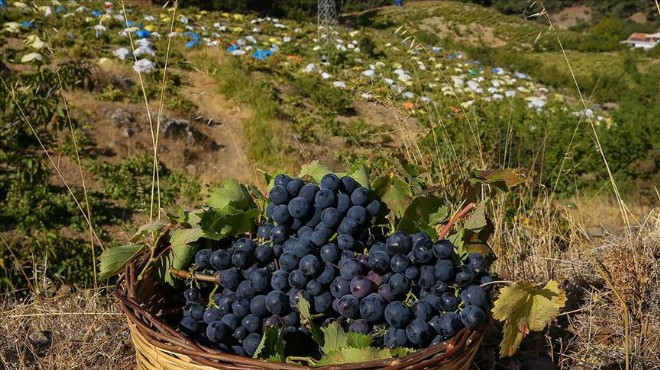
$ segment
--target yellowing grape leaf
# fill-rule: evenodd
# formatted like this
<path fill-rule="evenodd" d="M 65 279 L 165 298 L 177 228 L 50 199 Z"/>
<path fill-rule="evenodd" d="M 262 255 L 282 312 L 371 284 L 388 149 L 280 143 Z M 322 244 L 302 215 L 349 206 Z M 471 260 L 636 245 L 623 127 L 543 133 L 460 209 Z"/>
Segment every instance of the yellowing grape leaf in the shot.
<path fill-rule="evenodd" d="M 472 175 L 474 179 L 489 184 L 491 184 L 502 190 L 507 191 L 511 188 L 523 182 L 525 178 L 514 169 L 508 169 L 489 170 L 480 170 L 474 171 Z"/>
<path fill-rule="evenodd" d="M 317 184 L 320 183 L 322 178 L 327 174 L 333 172 L 329 168 L 321 164 L 318 160 L 315 160 L 310 163 L 306 165 L 302 166 L 301 171 L 299 177 L 303 178 L 308 177 L 314 180 Z"/>
<path fill-rule="evenodd" d="M 370 347 L 360 348 L 347 347 L 325 354 L 316 364 L 316 366 L 322 366 L 362 362 L 375 360 L 386 359 L 394 357 L 404 357 L 413 351 L 406 348 L 382 349 Z"/>
<path fill-rule="evenodd" d="M 516 352 L 523 338 L 531 331 L 538 331 L 543 330 L 548 322 L 559 314 L 560 309 L 564 307 L 566 300 L 566 294 L 556 281 L 551 280 L 541 290 L 528 282 L 518 282 L 501 289 L 499 298 L 495 301 L 492 311 L 494 319 L 505 322 L 503 330 L 504 336 L 500 350 L 500 357 L 511 356 Z"/>

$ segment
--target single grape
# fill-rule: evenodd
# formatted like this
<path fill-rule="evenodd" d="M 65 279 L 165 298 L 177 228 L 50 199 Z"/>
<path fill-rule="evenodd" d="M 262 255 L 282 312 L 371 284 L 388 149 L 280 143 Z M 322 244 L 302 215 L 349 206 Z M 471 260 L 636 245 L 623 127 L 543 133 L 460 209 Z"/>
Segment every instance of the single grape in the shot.
<path fill-rule="evenodd" d="M 326 263 L 324 269 L 321 273 L 316 279 L 316 280 L 322 284 L 329 284 L 335 279 L 336 275 L 336 269 L 332 264 L 328 263 Z"/>
<path fill-rule="evenodd" d="M 434 310 L 430 303 L 423 301 L 418 301 L 413 304 L 411 308 L 414 316 L 419 319 L 426 321 L 430 320 L 434 313 Z"/>
<path fill-rule="evenodd" d="M 227 269 L 222 271 L 221 278 L 220 280 L 222 287 L 234 290 L 238 285 L 240 281 L 241 276 L 238 270 L 234 267 Z"/>
<path fill-rule="evenodd" d="M 391 327 L 386 332 L 384 336 L 384 346 L 390 348 L 398 348 L 407 346 L 408 340 L 405 329 L 402 329 Z"/>
<path fill-rule="evenodd" d="M 271 230 L 269 235 L 272 242 L 276 244 L 280 244 L 284 242 L 286 239 L 288 235 L 288 230 L 286 226 L 282 225 L 275 225 Z"/>
<path fill-rule="evenodd" d="M 424 264 L 429 264 L 434 258 L 433 245 L 430 239 L 423 239 L 414 244 L 413 245 L 413 253 L 417 263 Z"/>
<path fill-rule="evenodd" d="M 336 197 L 335 193 L 331 190 L 327 189 L 321 189 L 316 193 L 314 201 L 315 206 L 319 208 L 324 209 L 336 205 Z"/>
<path fill-rule="evenodd" d="M 257 236 L 259 238 L 268 239 L 270 234 L 270 230 L 272 229 L 273 225 L 269 223 L 264 223 L 258 227 Z"/>
<path fill-rule="evenodd" d="M 399 301 L 393 301 L 388 304 L 385 308 L 384 315 L 385 319 L 389 325 L 395 328 L 400 329 L 405 328 L 411 319 L 412 318 L 412 314 L 409 308 L 403 302 Z"/>
<path fill-rule="evenodd" d="M 477 329 L 483 325 L 486 321 L 486 316 L 484 312 L 480 307 L 472 305 L 467 305 L 460 311 L 460 317 L 462 322 L 467 328 L 472 329 Z"/>
<path fill-rule="evenodd" d="M 261 318 L 253 314 L 249 314 L 243 318 L 241 322 L 241 325 L 246 328 L 249 332 L 253 333 L 260 329 L 261 323 Z"/>
<path fill-rule="evenodd" d="M 249 300 L 245 299 L 238 299 L 232 303 L 232 311 L 237 317 L 242 318 L 249 314 L 250 310 L 250 304 Z"/>
<path fill-rule="evenodd" d="M 401 273 L 405 272 L 406 269 L 411 266 L 411 262 L 408 257 L 402 254 L 399 254 L 392 256 L 390 262 L 390 267 L 393 273 Z"/>
<path fill-rule="evenodd" d="M 337 194 L 337 206 L 335 207 L 337 211 L 341 214 L 346 214 L 351 206 L 352 205 L 351 203 L 350 196 L 346 194 Z"/>
<path fill-rule="evenodd" d="M 317 193 L 319 190 L 318 186 L 310 183 L 303 186 L 300 191 L 299 190 L 298 196 L 306 200 L 309 204 L 313 204 Z"/>
<path fill-rule="evenodd" d="M 351 194 L 351 202 L 355 205 L 363 206 L 367 204 L 368 203 L 369 195 L 369 191 L 367 188 L 363 187 L 357 187 Z"/>
<path fill-rule="evenodd" d="M 334 174 L 330 173 L 323 176 L 320 183 L 320 188 L 323 189 L 328 189 L 334 192 L 334 191 L 339 190 L 338 189 L 340 185 L 340 179 Z"/>
<path fill-rule="evenodd" d="M 305 287 L 309 294 L 313 296 L 317 296 L 321 294 L 323 292 L 324 288 L 323 284 L 322 284 L 316 280 L 310 280 Z"/>
<path fill-rule="evenodd" d="M 359 229 L 359 226 L 355 220 L 351 218 L 344 218 L 340 223 L 338 230 L 339 234 L 344 234 L 355 235 Z"/>
<path fill-rule="evenodd" d="M 376 323 L 383 319 L 386 302 L 379 294 L 375 293 L 371 293 L 365 297 L 360 301 L 359 306 L 360 316 L 365 320 L 370 323 Z"/>
<path fill-rule="evenodd" d="M 254 242 L 250 239 L 245 237 L 237 240 L 232 244 L 234 251 L 239 251 L 239 250 L 247 252 L 249 254 L 253 252 L 254 252 L 255 248 Z"/>
<path fill-rule="evenodd" d="M 288 281 L 288 276 L 289 276 L 288 272 L 287 272 L 283 270 L 278 270 L 273 273 L 273 274 L 270 281 L 271 287 L 275 290 L 282 290 L 280 291 L 288 290 L 289 286 Z"/>
<path fill-rule="evenodd" d="M 419 267 L 415 266 L 411 266 L 406 269 L 403 274 L 406 275 L 407 278 L 412 281 L 419 279 Z M 433 271 L 433 269 L 430 270 Z"/>
<path fill-rule="evenodd" d="M 332 308 L 332 304 L 333 298 L 330 292 L 325 292 L 321 294 L 313 297 L 313 305 L 315 313 L 322 313 L 326 312 Z"/>
<path fill-rule="evenodd" d="M 448 240 L 444 239 L 438 241 L 433 244 L 433 252 L 436 257 L 440 259 L 446 259 L 451 257 L 454 251 L 454 245 Z"/>
<path fill-rule="evenodd" d="M 407 293 L 410 288 L 410 281 L 406 278 L 404 274 L 400 273 L 396 273 L 389 279 L 388 284 L 392 290 L 392 293 L 397 296 Z"/>
<path fill-rule="evenodd" d="M 255 262 L 250 266 L 246 268 L 244 268 L 240 270 L 241 274 L 244 279 L 249 279 L 253 272 L 259 269 L 259 264 Z"/>
<path fill-rule="evenodd" d="M 264 295 L 258 295 L 251 299 L 250 304 L 250 312 L 255 315 L 260 317 L 264 317 L 268 312 L 268 311 L 265 305 L 266 300 L 266 296 Z"/>
<path fill-rule="evenodd" d="M 288 313 L 288 299 L 282 291 L 278 290 L 273 290 L 267 294 L 266 299 L 266 306 L 269 312 L 276 315 L 279 315 Z"/>
<path fill-rule="evenodd" d="M 194 335 L 199 331 L 200 327 L 199 322 L 193 318 L 189 316 L 184 316 L 180 322 L 179 323 L 179 330 L 183 333 L 189 336 L 193 336 Z"/>
<path fill-rule="evenodd" d="M 293 253 L 299 258 L 301 258 L 312 253 L 312 252 L 314 248 L 310 240 L 305 237 L 298 240 L 294 243 L 294 247 L 292 249 Z"/>
<path fill-rule="evenodd" d="M 323 210 L 321 216 L 321 224 L 328 228 L 333 228 L 338 225 L 341 219 L 341 215 L 337 209 L 333 207 L 328 207 Z"/>
<path fill-rule="evenodd" d="M 377 273 L 373 271 L 369 271 L 366 276 L 367 279 L 371 280 L 376 287 L 381 286 L 379 285 L 383 284 L 382 280 L 382 276 Z"/>
<path fill-rule="evenodd" d="M 201 249 L 196 253 L 195 258 L 195 265 L 196 263 L 198 269 L 205 269 L 209 267 L 210 267 L 210 257 L 213 252 L 211 249 Z"/>
<path fill-rule="evenodd" d="M 293 199 L 288 203 L 288 213 L 291 217 L 301 219 L 307 215 L 310 210 L 310 205 L 307 200 L 301 197 L 297 197 Z"/>
<path fill-rule="evenodd" d="M 469 265 L 463 265 L 458 268 L 454 279 L 455 283 L 461 287 L 467 286 L 473 283 L 476 278 L 476 274 Z"/>
<path fill-rule="evenodd" d="M 421 299 L 424 301 L 429 303 L 434 309 L 435 310 L 439 310 L 443 309 L 443 303 L 442 298 L 430 292 L 426 292 L 428 293 Z"/>
<path fill-rule="evenodd" d="M 462 328 L 464 327 L 464 324 L 462 323 L 460 315 L 454 312 L 448 312 L 443 314 L 440 320 L 440 334 L 447 338 L 452 337 Z"/>
<path fill-rule="evenodd" d="M 441 297 L 443 310 L 447 312 L 454 311 L 458 308 L 459 303 L 458 298 L 454 295 L 450 293 L 444 293 Z"/>
<path fill-rule="evenodd" d="M 288 278 L 288 282 L 291 287 L 295 289 L 300 289 L 305 287 L 307 283 L 308 280 L 304 273 L 300 269 L 296 269 L 290 273 Z"/>
<path fill-rule="evenodd" d="M 235 329 L 234 330 L 234 338 L 238 339 L 239 341 L 245 339 L 250 333 L 247 329 L 241 326 L 240 326 Z"/>
<path fill-rule="evenodd" d="M 222 315 L 218 309 L 214 307 L 209 307 L 211 308 L 207 308 L 203 315 L 203 321 L 207 324 L 209 324 L 214 321 L 219 321 L 222 317 Z"/>
<path fill-rule="evenodd" d="M 386 249 L 389 254 L 393 256 L 399 254 L 406 254 L 410 252 L 412 247 L 412 240 L 408 235 L 401 231 L 397 231 L 391 235 L 386 239 Z"/>
<path fill-rule="evenodd" d="M 302 272 L 307 276 L 316 276 L 322 272 L 324 267 L 322 262 L 314 255 L 309 254 L 305 256 L 300 259 L 299 263 L 299 267 Z"/>
<path fill-rule="evenodd" d="M 265 292 L 268 288 L 270 284 L 271 276 L 269 272 L 265 269 L 261 268 L 256 270 L 250 275 L 249 280 L 253 288 L 256 293 L 260 293 Z"/>
<path fill-rule="evenodd" d="M 312 298 L 310 294 L 306 291 L 302 289 L 291 289 L 287 294 L 290 308 L 295 311 L 298 311 L 298 303 L 300 299 L 300 297 L 304 298 L 306 301 L 312 303 Z"/>
<path fill-rule="evenodd" d="M 233 252 L 231 259 L 233 265 L 237 267 L 242 269 L 250 266 L 252 261 L 251 260 L 251 256 L 247 252 L 240 250 Z"/>
<path fill-rule="evenodd" d="M 292 312 L 288 314 L 281 317 L 281 322 L 285 325 L 290 327 L 294 327 L 299 325 L 300 323 L 300 315 L 296 312 Z"/>
<path fill-rule="evenodd" d="M 280 268 L 288 272 L 292 271 L 297 268 L 299 260 L 297 256 L 292 252 L 285 252 L 280 256 L 279 260 L 279 264 Z"/>
<path fill-rule="evenodd" d="M 483 285 L 482 289 L 483 289 L 487 292 L 491 291 L 493 287 L 493 284 L 488 284 L 494 281 L 495 281 L 495 277 L 493 275 L 485 274 L 487 275 L 483 275 L 480 279 L 480 285 Z M 487 284 L 488 285 L 486 285 L 483 284 Z"/>
<path fill-rule="evenodd" d="M 347 194 L 351 194 L 359 185 L 352 177 L 348 176 L 343 176 L 340 180 L 341 184 L 339 188 L 341 189 L 341 191 Z"/>
<path fill-rule="evenodd" d="M 300 190 L 304 185 L 304 183 L 301 179 L 297 178 L 290 180 L 290 182 L 286 185 L 286 188 L 291 198 L 292 197 L 296 197 L 298 194 Z"/>
<path fill-rule="evenodd" d="M 235 330 L 240 325 L 240 321 L 241 319 L 237 316 L 233 314 L 229 314 L 225 315 L 221 318 L 221 322 L 227 326 L 230 330 Z"/>
<path fill-rule="evenodd" d="M 350 281 L 345 279 L 340 276 L 335 278 L 330 285 L 329 289 L 333 297 L 340 298 L 350 293 Z"/>
<path fill-rule="evenodd" d="M 240 356 L 244 356 L 246 355 L 245 351 L 241 345 L 233 345 L 231 348 L 232 352 L 236 355 Z"/>
<path fill-rule="evenodd" d="M 378 293 L 386 302 L 390 302 L 395 300 L 395 296 L 392 292 L 391 287 L 387 284 L 382 284 L 378 289 Z"/>
<path fill-rule="evenodd" d="M 184 291 L 184 297 L 186 301 L 187 304 L 198 303 L 202 303 L 202 296 L 200 291 L 196 288 L 189 288 Z"/>
<path fill-rule="evenodd" d="M 445 282 L 451 282 L 455 276 L 455 272 L 453 262 L 450 260 L 438 260 L 434 267 L 434 272 L 436 280 L 439 280 Z"/>
<path fill-rule="evenodd" d="M 429 326 L 427 322 L 420 319 L 414 319 L 406 326 L 406 334 L 410 342 L 416 345 L 421 346 L 425 346 L 433 338 L 434 334 L 431 327 Z"/>
<path fill-rule="evenodd" d="M 350 294 L 346 294 L 339 300 L 337 312 L 344 318 L 353 319 L 358 318 L 359 312 L 359 302 L 358 298 Z"/>
<path fill-rule="evenodd" d="M 368 216 L 367 212 L 364 207 L 356 205 L 350 208 L 347 213 L 347 217 L 349 217 L 353 219 L 357 222 L 358 225 L 363 226 L 367 223 L 368 220 Z"/>
<path fill-rule="evenodd" d="M 298 237 L 301 238 L 306 235 L 311 238 L 311 234 L 314 230 L 314 227 L 305 225 L 307 226 L 305 226 L 301 227 L 298 231 Z"/>
<path fill-rule="evenodd" d="M 369 249 L 369 255 L 371 255 L 374 253 L 379 252 L 383 252 L 387 253 L 386 247 L 385 243 L 381 242 L 375 242 Z"/>
<path fill-rule="evenodd" d="M 460 294 L 461 300 L 468 305 L 473 305 L 478 306 L 485 309 L 488 305 L 488 295 L 480 286 L 476 285 L 470 285 L 462 290 Z"/>
<path fill-rule="evenodd" d="M 223 341 L 228 334 L 229 329 L 226 325 L 219 321 L 214 321 L 209 323 L 206 329 L 206 337 L 211 341 L 216 343 Z"/>
<path fill-rule="evenodd" d="M 365 208 L 366 212 L 372 217 L 376 217 L 380 212 L 382 204 L 381 202 L 377 200 L 372 200 Z"/>
<path fill-rule="evenodd" d="M 284 174 L 277 174 L 273 180 L 275 186 L 281 186 L 286 187 L 288 184 L 292 179 L 288 175 Z"/>
<path fill-rule="evenodd" d="M 285 224 L 290 221 L 291 217 L 287 204 L 281 204 L 274 207 L 271 213 L 272 220 L 279 224 Z"/>
<path fill-rule="evenodd" d="M 373 252 L 370 251 L 370 253 L 368 261 L 368 265 L 370 269 L 376 272 L 380 273 L 384 273 L 388 271 L 390 267 L 390 259 L 389 255 L 385 252 L 381 251 Z"/>
<path fill-rule="evenodd" d="M 282 254 L 284 251 L 283 247 L 281 244 L 277 244 L 273 246 L 273 253 L 275 258 L 279 258 Z"/>
<path fill-rule="evenodd" d="M 321 215 L 323 214 L 323 210 L 319 207 L 315 207 L 309 211 L 311 215 L 311 216 L 307 221 L 307 223 L 305 223 L 305 226 L 314 227 L 321 223 Z"/>
<path fill-rule="evenodd" d="M 274 257 L 273 248 L 267 245 L 260 245 L 255 248 L 254 256 L 257 261 L 261 263 L 264 263 L 273 260 Z"/>
<path fill-rule="evenodd" d="M 242 344 L 246 354 L 249 356 L 253 356 L 254 353 L 259 345 L 261 341 L 261 337 L 262 336 L 257 333 L 251 333 L 244 339 Z"/>
<path fill-rule="evenodd" d="M 281 185 L 277 185 L 272 188 L 269 193 L 269 198 L 274 205 L 281 205 L 286 203 L 289 197 L 289 194 L 285 187 Z"/>
<path fill-rule="evenodd" d="M 252 284 L 249 280 L 245 280 L 240 283 L 236 290 L 236 294 L 238 299 L 246 299 L 251 300 L 256 294 Z"/>
<path fill-rule="evenodd" d="M 440 281 L 436 281 L 436 282 L 431 289 L 431 290 L 434 295 L 441 296 L 445 293 L 450 292 L 450 287 L 447 283 Z"/>
<path fill-rule="evenodd" d="M 362 319 L 358 319 L 353 321 L 349 324 L 348 332 L 357 333 L 361 334 L 366 335 L 371 331 L 371 328 L 369 324 L 366 320 Z"/>
<path fill-rule="evenodd" d="M 439 335 L 436 335 L 431 342 L 430 346 L 434 346 L 439 344 L 443 342 L 444 340 L 443 336 Z"/>
<path fill-rule="evenodd" d="M 370 280 L 365 277 L 361 276 L 356 276 L 351 279 L 350 286 L 350 290 L 353 295 L 360 299 L 364 298 L 371 293 L 376 290 L 375 284 Z"/>
<path fill-rule="evenodd" d="M 336 242 L 339 249 L 345 251 L 352 251 L 356 250 L 356 248 L 357 244 L 355 239 L 352 235 L 348 234 L 339 234 L 337 237 Z"/>
<path fill-rule="evenodd" d="M 321 247 L 319 254 L 321 258 L 324 262 L 334 263 L 338 261 L 339 259 L 339 251 L 338 247 L 334 244 L 325 244 L 325 245 Z"/>

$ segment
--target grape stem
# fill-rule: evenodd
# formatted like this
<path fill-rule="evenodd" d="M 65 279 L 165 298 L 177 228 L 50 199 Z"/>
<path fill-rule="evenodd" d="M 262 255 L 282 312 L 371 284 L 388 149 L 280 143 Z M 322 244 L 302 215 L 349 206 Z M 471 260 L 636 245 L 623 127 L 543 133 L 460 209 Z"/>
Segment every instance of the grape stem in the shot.
<path fill-rule="evenodd" d="M 514 282 L 513 281 L 501 280 L 499 281 L 493 281 L 485 283 L 480 285 L 482 288 L 489 285 L 500 284 L 514 284 Z"/>
<path fill-rule="evenodd" d="M 286 363 L 288 363 L 305 362 L 313 366 L 315 366 L 317 361 L 310 357 L 290 356 L 286 358 Z"/>
<path fill-rule="evenodd" d="M 439 234 L 439 240 L 445 239 L 450 230 L 459 219 L 466 216 L 466 214 L 470 212 L 476 205 L 475 203 L 471 203 L 466 206 L 460 211 L 451 218 L 449 222 L 445 225 Z"/>
<path fill-rule="evenodd" d="M 171 267 L 170 272 L 173 276 L 183 279 L 193 279 L 199 281 L 211 283 L 218 285 L 222 284 L 220 283 L 220 276 L 192 273 L 186 270 L 183 270 L 172 268 Z"/>

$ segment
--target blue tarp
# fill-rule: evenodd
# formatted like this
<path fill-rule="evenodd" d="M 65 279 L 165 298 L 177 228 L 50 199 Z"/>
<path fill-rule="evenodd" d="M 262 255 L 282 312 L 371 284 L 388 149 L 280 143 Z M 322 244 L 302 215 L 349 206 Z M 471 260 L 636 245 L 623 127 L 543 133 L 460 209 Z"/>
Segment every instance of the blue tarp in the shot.
<path fill-rule="evenodd" d="M 185 44 L 185 47 L 190 48 L 194 47 L 195 46 L 199 43 L 200 39 L 200 37 L 197 33 L 189 32 L 189 31 L 184 33 L 184 36 L 187 36 L 191 38 L 193 40 L 191 40 Z"/>
<path fill-rule="evenodd" d="M 91 14 L 95 17 L 100 17 L 102 14 L 102 12 L 98 10 L 93 10 Z"/>
<path fill-rule="evenodd" d="M 23 22 L 22 23 L 22 27 L 27 28 L 35 28 L 34 24 L 30 21 L 25 21 Z"/>
<path fill-rule="evenodd" d="M 238 46 L 236 45 L 231 45 L 231 46 L 227 48 L 227 52 L 233 53 L 231 52 L 238 50 Z"/>
<path fill-rule="evenodd" d="M 148 38 L 151 36 L 151 32 L 148 31 L 144 29 L 140 29 L 140 30 L 136 32 L 136 36 L 139 38 Z"/>
<path fill-rule="evenodd" d="M 257 49 L 252 55 L 252 57 L 258 60 L 262 61 L 269 57 L 273 53 L 271 50 L 267 50 Z"/>

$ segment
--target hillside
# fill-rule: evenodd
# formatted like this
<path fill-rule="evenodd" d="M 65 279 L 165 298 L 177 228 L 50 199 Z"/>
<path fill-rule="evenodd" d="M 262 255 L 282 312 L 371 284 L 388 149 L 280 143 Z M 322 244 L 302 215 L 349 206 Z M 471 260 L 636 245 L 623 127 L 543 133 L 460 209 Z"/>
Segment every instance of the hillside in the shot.
<path fill-rule="evenodd" d="M 474 179 L 478 169 L 516 168 L 526 179 L 512 194 L 500 194 L 492 208 L 497 236 L 493 242 L 503 279 L 557 280 L 570 289 L 574 314 L 564 317 L 546 344 L 543 335 L 533 336 L 520 356 L 500 364 L 552 362 L 559 367 L 622 365 L 618 340 L 599 341 L 600 353 L 584 351 L 593 343 L 584 322 L 600 316 L 598 335 L 620 334 L 622 324 L 596 312 L 582 313 L 601 298 L 608 301 L 599 310 L 616 308 L 611 289 L 592 265 L 597 258 L 608 272 L 619 270 L 622 257 L 617 255 L 624 234 L 637 232 L 645 256 L 636 268 L 657 263 L 657 185 L 660 181 L 660 66 L 657 49 L 646 51 L 624 49 L 613 34 L 598 34 L 578 29 L 559 29 L 560 13 L 532 19 L 502 14 L 497 7 L 450 1 L 425 1 L 368 9 L 347 7 L 340 26 L 326 34 L 313 23 L 254 14 L 155 7 L 127 7 L 97 2 L 61 3 L 38 1 L 35 7 L 11 0 L 0 11 L 0 62 L 3 91 L 0 108 L 0 259 L 3 314 L 18 308 L 0 326 L 11 337 L 22 338 L 25 330 L 39 338 L 70 329 L 71 322 L 50 318 L 61 298 L 66 310 L 102 312 L 109 317 L 101 323 L 84 321 L 91 334 L 99 324 L 118 336 L 111 345 L 90 334 L 82 340 L 111 354 L 117 367 L 134 362 L 117 310 L 103 295 L 93 267 L 102 250 L 129 242 L 138 226 L 159 215 L 164 218 L 199 205 L 222 180 L 230 177 L 265 189 L 265 173 L 297 173 L 301 165 L 317 159 L 335 171 L 362 162 L 376 175 L 390 175 L 399 170 L 445 189 L 452 200 L 461 193 L 466 179 Z M 63 364 L 71 349 L 58 343 L 43 352 L 33 339 L 0 344 L 0 368 L 49 367 L 48 361 Z M 617 288 L 639 278 L 648 289 L 626 302 L 632 307 L 651 301 L 658 291 L 636 271 L 613 281 Z M 639 366 L 655 366 L 653 344 L 631 349 Z M 480 361 L 494 366 L 494 343 L 488 343 Z M 575 340 L 579 346 L 553 354 L 547 348 Z M 104 368 L 102 354 L 91 356 L 86 368 Z M 644 322 L 637 310 L 630 321 L 654 328 L 658 321 Z M 45 316 L 30 325 L 20 320 L 32 314 Z M 68 332 L 62 337 L 73 341 L 77 334 Z M 77 293 L 95 298 L 81 300 Z"/>

